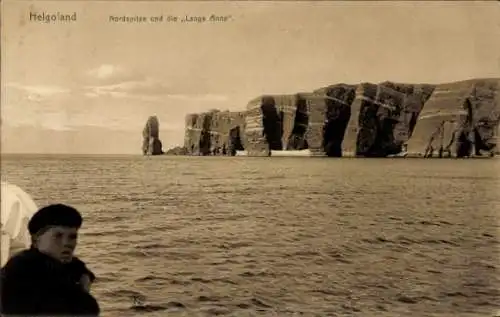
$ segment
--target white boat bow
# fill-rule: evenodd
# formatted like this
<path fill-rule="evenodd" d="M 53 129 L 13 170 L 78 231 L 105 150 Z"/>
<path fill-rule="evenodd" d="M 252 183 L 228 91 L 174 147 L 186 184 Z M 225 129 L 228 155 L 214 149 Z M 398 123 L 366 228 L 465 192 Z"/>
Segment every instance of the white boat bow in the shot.
<path fill-rule="evenodd" d="M 27 224 L 31 218 L 38 209 L 36 204 L 29 194 L 16 185 L 1 181 L 1 194 L 0 198 L 1 202 L 1 264 L 2 268 L 12 255 L 20 251 L 29 247 L 31 242 Z"/>

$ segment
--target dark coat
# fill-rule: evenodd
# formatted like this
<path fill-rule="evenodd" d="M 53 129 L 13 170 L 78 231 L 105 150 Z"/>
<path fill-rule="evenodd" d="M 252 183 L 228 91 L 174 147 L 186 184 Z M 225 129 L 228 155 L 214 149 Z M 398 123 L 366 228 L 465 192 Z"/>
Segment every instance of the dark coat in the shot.
<path fill-rule="evenodd" d="M 73 262 L 65 265 L 33 248 L 21 252 L 10 259 L 1 271 L 1 292 L 0 311 L 2 316 L 31 315 L 39 315 L 52 316 L 56 315 L 75 316 L 98 316 L 100 312 L 99 306 L 94 297 L 84 290 L 78 283 L 81 276 L 85 273 L 90 274 L 92 281 L 96 277 L 88 270 L 83 262 L 75 258 Z"/>

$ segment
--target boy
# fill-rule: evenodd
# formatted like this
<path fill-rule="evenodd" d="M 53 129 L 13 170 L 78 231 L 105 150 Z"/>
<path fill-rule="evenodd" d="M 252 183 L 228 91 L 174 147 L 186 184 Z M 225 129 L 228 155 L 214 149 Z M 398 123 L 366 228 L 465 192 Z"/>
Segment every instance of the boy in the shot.
<path fill-rule="evenodd" d="M 32 240 L 31 248 L 21 252 L 12 257 L 2 269 L 1 297 L 0 313 L 4 316 L 14 315 L 49 316 L 65 315 L 98 316 L 100 312 L 99 304 L 89 292 L 91 283 L 95 278 L 94 274 L 88 270 L 83 262 L 73 256 L 77 243 L 78 231 L 82 224 L 83 220 L 79 212 L 72 207 L 61 204 L 56 204 L 41 208 L 30 220 L 28 227 Z"/>

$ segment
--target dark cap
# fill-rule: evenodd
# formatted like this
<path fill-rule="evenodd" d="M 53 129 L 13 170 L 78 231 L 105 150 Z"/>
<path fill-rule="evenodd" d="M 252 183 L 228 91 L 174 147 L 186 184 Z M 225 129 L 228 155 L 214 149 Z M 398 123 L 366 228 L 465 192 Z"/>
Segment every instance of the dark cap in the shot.
<path fill-rule="evenodd" d="M 82 224 L 83 220 L 80 213 L 74 208 L 70 206 L 62 204 L 53 204 L 44 207 L 38 210 L 31 218 L 28 224 L 28 229 L 30 234 L 33 235 L 40 231 L 42 229 L 51 226 L 59 226 L 75 228 L 80 228 Z"/>

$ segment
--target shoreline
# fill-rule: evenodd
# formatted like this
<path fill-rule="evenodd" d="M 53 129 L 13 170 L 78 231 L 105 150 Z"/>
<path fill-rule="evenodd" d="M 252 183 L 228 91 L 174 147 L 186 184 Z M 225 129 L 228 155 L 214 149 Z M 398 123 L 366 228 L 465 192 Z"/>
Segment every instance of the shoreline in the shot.
<path fill-rule="evenodd" d="M 353 159 L 494 159 L 500 157 L 500 153 L 496 153 L 493 155 L 487 154 L 480 156 L 473 155 L 466 157 L 449 156 L 439 157 L 440 156 L 425 157 L 424 153 L 416 152 L 404 152 L 392 155 L 378 157 L 356 156 L 354 152 L 343 152 L 341 157 L 329 157 L 322 151 L 312 151 L 308 149 L 302 150 L 272 150 L 269 156 L 267 151 L 251 151 L 250 154 L 246 150 L 238 151 L 233 155 L 214 154 L 210 155 L 191 154 L 183 147 L 176 147 L 168 150 L 162 155 L 171 156 L 183 156 L 206 157 L 255 157 L 274 158 L 285 157 L 308 158 Z"/>
<path fill-rule="evenodd" d="M 461 158 L 457 157 L 425 157 L 422 155 L 408 155 L 404 157 L 403 156 L 387 157 L 361 157 L 353 155 L 345 155 L 341 157 L 329 157 L 325 155 L 313 155 L 309 156 L 291 155 L 279 155 L 275 156 L 259 155 L 238 155 L 234 156 L 224 155 L 194 155 L 184 154 L 180 155 L 172 154 L 166 154 L 162 155 L 157 156 L 182 157 L 202 157 L 206 158 L 215 157 L 229 157 L 252 158 L 271 158 L 275 159 L 280 158 L 297 158 L 320 159 L 318 158 L 327 159 L 344 159 L 375 160 L 388 160 L 399 159 L 397 160 L 406 159 L 421 159 L 444 160 L 467 160 L 490 159 L 496 159 L 500 158 L 500 155 L 490 156 L 474 156 Z"/>
<path fill-rule="evenodd" d="M 481 159 L 496 159 L 500 158 L 500 153 L 493 156 L 473 156 L 461 158 L 455 157 L 424 157 L 423 154 L 417 153 L 409 153 L 405 156 L 379 157 L 364 157 L 356 156 L 352 153 L 347 153 L 340 157 L 329 157 L 323 154 L 303 155 L 295 155 L 292 153 L 284 153 L 288 151 L 283 151 L 278 155 L 237 155 L 233 156 L 229 155 L 201 155 L 166 153 L 158 155 L 124 154 L 105 154 L 91 153 L 87 154 L 83 153 L 77 153 L 73 154 L 69 153 L 0 153 L 0 157 L 5 158 L 13 158 L 24 157 L 30 159 L 37 158 L 118 158 L 141 157 L 202 157 L 207 158 L 214 157 L 229 158 L 233 157 L 248 158 L 271 158 L 275 159 L 280 158 L 313 158 L 336 159 L 390 159 L 421 159 L 458 160 L 456 159 L 465 160 L 470 159 L 474 160 Z"/>

